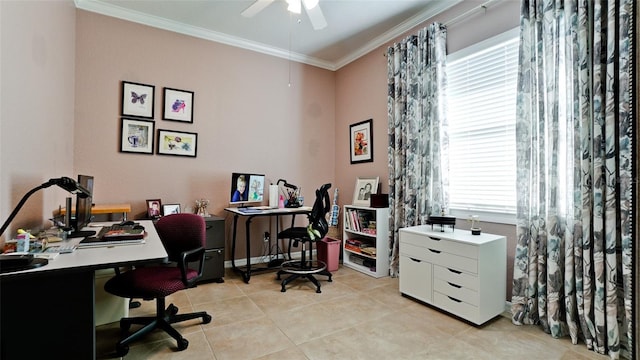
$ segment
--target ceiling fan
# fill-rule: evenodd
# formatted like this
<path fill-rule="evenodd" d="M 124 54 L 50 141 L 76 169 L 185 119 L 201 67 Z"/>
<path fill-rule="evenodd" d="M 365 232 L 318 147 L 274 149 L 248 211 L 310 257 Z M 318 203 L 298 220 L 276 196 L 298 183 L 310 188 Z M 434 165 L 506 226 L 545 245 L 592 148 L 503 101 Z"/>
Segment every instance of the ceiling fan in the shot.
<path fill-rule="evenodd" d="M 293 13 L 301 14 L 302 8 L 303 4 L 312 25 L 315 30 L 319 30 L 326 27 L 327 23 L 323 13 L 319 5 L 319 0 L 286 0 L 288 6 L 287 10 Z M 261 11 L 276 0 L 257 0 L 241 13 L 243 17 L 252 17 Z"/>

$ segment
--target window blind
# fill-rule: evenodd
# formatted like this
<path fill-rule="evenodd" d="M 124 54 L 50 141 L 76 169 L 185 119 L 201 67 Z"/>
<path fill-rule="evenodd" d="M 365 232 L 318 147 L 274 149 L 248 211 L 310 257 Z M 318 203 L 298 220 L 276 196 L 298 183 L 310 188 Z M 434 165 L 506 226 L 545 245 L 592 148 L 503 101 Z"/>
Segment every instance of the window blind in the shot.
<path fill-rule="evenodd" d="M 449 125 L 450 155 L 449 171 L 450 191 L 450 208 L 474 212 L 508 214 L 516 214 L 516 158 L 515 135 L 516 100 L 518 61 L 518 32 L 512 32 L 495 40 L 489 47 L 486 43 L 473 49 L 450 55 L 447 64 L 447 117 Z"/>

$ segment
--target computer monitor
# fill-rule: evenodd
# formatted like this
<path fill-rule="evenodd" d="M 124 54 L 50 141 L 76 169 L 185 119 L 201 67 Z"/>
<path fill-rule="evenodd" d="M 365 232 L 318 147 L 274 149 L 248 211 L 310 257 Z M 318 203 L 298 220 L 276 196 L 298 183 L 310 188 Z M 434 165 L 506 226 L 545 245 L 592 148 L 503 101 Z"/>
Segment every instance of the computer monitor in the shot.
<path fill-rule="evenodd" d="M 242 173 L 233 172 L 231 178 L 230 201 L 230 205 L 238 205 L 240 208 L 248 205 L 261 203 L 264 199 L 264 192 L 265 176 L 264 174 Z"/>
<path fill-rule="evenodd" d="M 93 189 L 94 177 L 89 175 L 78 175 L 78 183 L 89 191 L 91 195 L 85 198 L 82 198 L 76 195 L 76 205 L 74 227 L 76 231 L 79 231 L 90 223 L 92 218 L 91 212 L 93 195 Z"/>

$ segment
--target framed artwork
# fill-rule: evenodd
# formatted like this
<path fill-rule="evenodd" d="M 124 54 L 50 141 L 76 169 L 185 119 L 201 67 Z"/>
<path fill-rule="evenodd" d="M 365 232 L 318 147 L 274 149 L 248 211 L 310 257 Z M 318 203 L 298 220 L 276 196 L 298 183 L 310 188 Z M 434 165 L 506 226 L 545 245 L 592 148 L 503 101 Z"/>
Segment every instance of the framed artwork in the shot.
<path fill-rule="evenodd" d="M 172 214 L 176 214 L 180 213 L 180 205 L 178 204 L 166 204 L 162 206 L 163 212 L 163 216 L 171 215 Z"/>
<path fill-rule="evenodd" d="M 122 104 L 122 116 L 130 116 L 154 119 L 154 98 L 155 86 L 124 81 L 122 83 L 122 93 L 123 97 Z"/>
<path fill-rule="evenodd" d="M 371 194 L 376 194 L 378 189 L 379 177 L 363 178 L 365 177 L 358 177 L 355 187 L 354 192 L 352 205 L 356 205 L 365 206 L 370 206 Z"/>
<path fill-rule="evenodd" d="M 193 123 L 193 110 L 194 92 L 169 88 L 164 87 L 164 96 L 163 119 L 168 120 Z"/>
<path fill-rule="evenodd" d="M 161 216 L 161 200 L 159 199 L 149 199 L 151 200 L 146 200 L 147 208 L 147 217 L 152 219 L 157 218 Z"/>
<path fill-rule="evenodd" d="M 197 133 L 172 131 L 168 130 L 158 129 L 158 140 L 157 153 L 160 154 L 182 156 L 196 157 L 197 141 Z"/>
<path fill-rule="evenodd" d="M 152 121 L 124 118 L 121 119 L 121 136 L 120 151 L 125 152 L 149 154 L 153 154 L 154 127 L 155 123 Z"/>
<path fill-rule="evenodd" d="M 361 122 L 350 125 L 350 156 L 351 164 L 366 162 L 372 162 L 373 160 L 372 126 L 372 118 Z"/>

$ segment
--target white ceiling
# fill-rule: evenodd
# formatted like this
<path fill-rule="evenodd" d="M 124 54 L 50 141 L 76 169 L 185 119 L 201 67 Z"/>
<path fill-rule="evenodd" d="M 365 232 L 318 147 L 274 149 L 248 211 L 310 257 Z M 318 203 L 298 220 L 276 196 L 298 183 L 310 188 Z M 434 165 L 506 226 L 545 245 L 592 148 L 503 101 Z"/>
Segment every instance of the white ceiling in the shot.
<path fill-rule="evenodd" d="M 332 70 L 336 70 L 411 29 L 428 19 L 464 0 L 320 0 L 319 4 L 329 26 L 321 30 L 314 30 L 304 9 L 300 15 L 290 13 L 284 0 L 276 0 L 252 18 L 241 17 L 241 12 L 251 5 L 255 0 L 75 0 L 77 8 L 184 34 L 264 53 Z"/>

